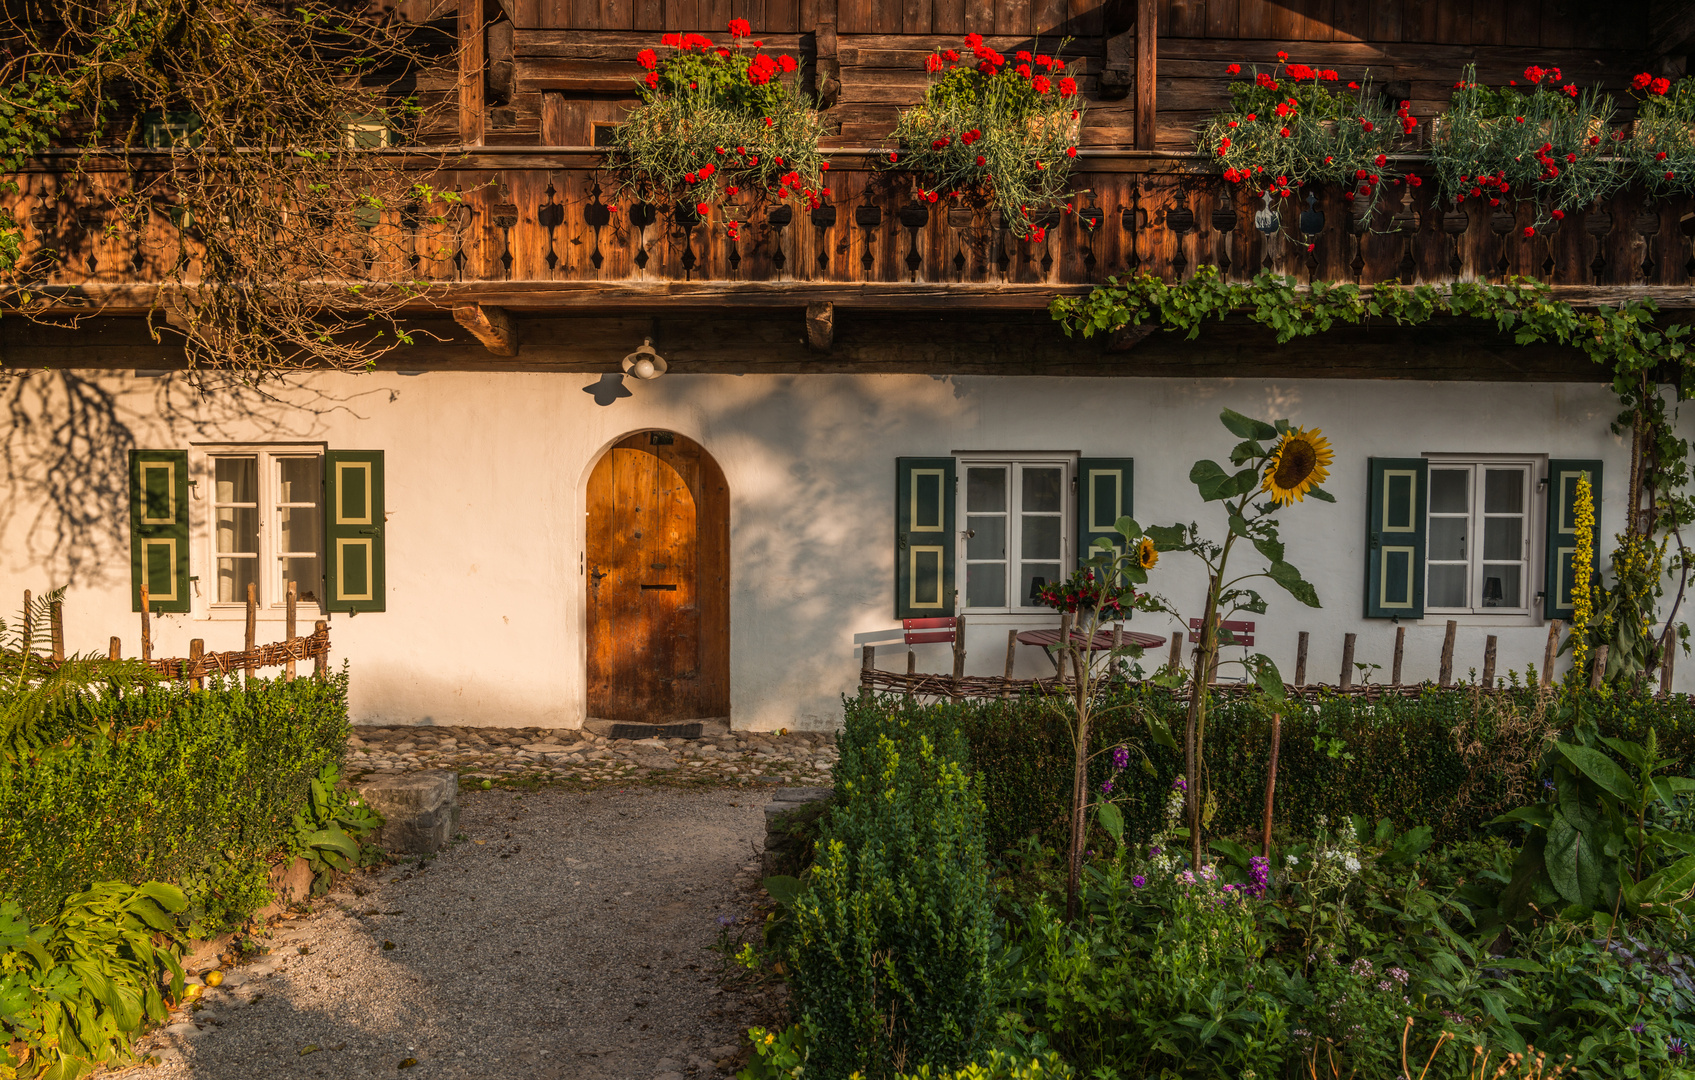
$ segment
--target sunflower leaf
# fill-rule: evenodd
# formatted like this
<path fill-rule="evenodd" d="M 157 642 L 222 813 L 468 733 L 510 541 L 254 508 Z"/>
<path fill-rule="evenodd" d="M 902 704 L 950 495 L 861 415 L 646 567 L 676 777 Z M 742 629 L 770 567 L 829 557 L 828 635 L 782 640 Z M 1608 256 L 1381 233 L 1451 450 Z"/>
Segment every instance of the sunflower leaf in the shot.
<path fill-rule="evenodd" d="M 1265 457 L 1266 452 L 1259 442 L 1249 439 L 1240 443 L 1232 450 L 1231 459 L 1232 464 L 1239 466 L 1248 461 Z"/>
<path fill-rule="evenodd" d="M 1278 434 L 1277 429 L 1272 425 L 1225 408 L 1220 415 L 1221 422 L 1233 434 L 1240 438 L 1252 440 L 1262 440 L 1275 438 Z"/>
<path fill-rule="evenodd" d="M 1298 569 L 1286 562 L 1273 561 L 1266 574 L 1304 604 L 1313 608 L 1321 607 L 1319 599 L 1313 586 L 1302 578 Z"/>
<path fill-rule="evenodd" d="M 1335 497 L 1315 484 L 1308 489 L 1307 495 L 1316 499 L 1329 503 L 1336 503 Z"/>
<path fill-rule="evenodd" d="M 1126 516 L 1118 519 L 1114 526 L 1115 530 L 1128 540 L 1133 541 L 1140 539 L 1144 532 L 1133 518 Z"/>
<path fill-rule="evenodd" d="M 1253 538 L 1254 548 L 1265 558 L 1275 564 L 1283 562 L 1285 551 L 1284 543 L 1274 537 L 1265 537 L 1257 536 Z"/>
<path fill-rule="evenodd" d="M 1182 525 L 1173 525 L 1169 526 L 1149 526 L 1145 533 L 1154 540 L 1157 549 L 1161 551 L 1171 551 L 1184 549 L 1186 545 L 1186 531 Z"/>
<path fill-rule="evenodd" d="M 1196 486 L 1199 493 L 1204 501 L 1215 501 L 1228 496 L 1219 492 L 1230 479 L 1216 462 L 1209 460 L 1200 460 L 1192 466 L 1189 478 Z"/>

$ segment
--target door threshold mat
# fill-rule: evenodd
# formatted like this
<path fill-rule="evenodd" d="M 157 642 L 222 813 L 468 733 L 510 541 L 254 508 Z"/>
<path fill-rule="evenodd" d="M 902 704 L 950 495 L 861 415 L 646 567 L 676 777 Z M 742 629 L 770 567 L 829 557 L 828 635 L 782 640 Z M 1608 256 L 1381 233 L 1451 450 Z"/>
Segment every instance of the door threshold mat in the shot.
<path fill-rule="evenodd" d="M 694 739 L 701 737 L 703 725 L 699 722 L 690 722 L 670 724 L 653 724 L 613 722 L 608 736 L 615 739 L 675 738 Z"/>

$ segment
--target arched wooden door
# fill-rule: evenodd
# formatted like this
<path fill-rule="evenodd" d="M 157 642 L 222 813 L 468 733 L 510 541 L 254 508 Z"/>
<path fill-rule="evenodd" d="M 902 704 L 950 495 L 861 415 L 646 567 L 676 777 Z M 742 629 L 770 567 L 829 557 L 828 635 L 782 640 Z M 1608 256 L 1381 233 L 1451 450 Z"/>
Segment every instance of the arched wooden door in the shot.
<path fill-rule="evenodd" d="M 588 634 L 588 713 L 592 718 L 632 722 L 660 723 L 728 715 L 728 494 L 721 470 L 697 443 L 669 432 L 641 432 L 619 441 L 595 466 L 588 485 L 586 559 Z"/>

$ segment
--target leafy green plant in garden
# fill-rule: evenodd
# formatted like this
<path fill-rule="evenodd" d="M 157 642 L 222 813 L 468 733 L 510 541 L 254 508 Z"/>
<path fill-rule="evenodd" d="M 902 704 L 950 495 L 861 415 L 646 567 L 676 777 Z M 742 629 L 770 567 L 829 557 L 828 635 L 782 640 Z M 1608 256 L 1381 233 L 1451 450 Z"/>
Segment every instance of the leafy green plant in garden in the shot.
<path fill-rule="evenodd" d="M 131 1061 L 130 1040 L 146 1021 L 160 1022 L 167 1016 L 165 989 L 174 998 L 182 996 L 185 975 L 178 959 L 184 930 L 180 920 L 188 902 L 177 887 L 157 882 L 134 885 L 105 881 L 68 898 L 55 916 L 32 928 L 15 902 L 0 902 L 0 1028 L 10 1045 L 0 1045 L 0 1074 L 50 1080 L 75 1080 L 101 1065 L 116 1066 Z"/>
<path fill-rule="evenodd" d="M 1018 51 L 1010 62 L 975 33 L 966 35 L 963 51 L 939 47 L 925 60 L 930 79 L 923 104 L 902 111 L 892 137 L 896 147 L 886 153 L 885 165 L 914 174 L 920 186 L 918 197 L 935 204 L 943 195 L 967 197 L 976 205 L 997 205 L 1006 226 L 1015 236 L 1043 240 L 1048 219 L 1072 194 L 1068 185 L 1085 107 L 1076 79 L 1057 54 L 1052 56 L 1036 51 Z"/>
<path fill-rule="evenodd" d="M 1526 237 L 1613 192 L 1627 179 L 1614 151 L 1611 122 L 1615 109 L 1610 96 L 1564 81 L 1560 68 L 1532 65 L 1523 72 L 1529 90 L 1512 86 L 1494 89 L 1477 84 L 1475 66 L 1469 66 L 1452 91 L 1449 109 L 1433 126 L 1429 157 L 1441 197 L 1457 205 L 1472 199 L 1494 207 L 1529 203 L 1534 208 L 1535 222 L 1524 227 Z"/>
<path fill-rule="evenodd" d="M 815 208 L 830 194 L 823 176 L 829 167 L 817 145 L 826 130 L 824 120 L 802 93 L 800 64 L 791 54 L 767 54 L 744 18 L 730 21 L 730 47 L 717 46 L 705 35 L 669 33 L 662 37 L 663 57 L 650 47 L 640 50 L 635 59 L 646 71 L 635 79 L 641 102 L 618 127 L 606 160 L 628 199 L 682 208 L 706 217 L 714 205 L 745 190 L 751 198 L 802 199 Z M 725 227 L 734 239 L 740 227 L 732 220 Z"/>
<path fill-rule="evenodd" d="M 1222 425 L 1240 440 L 1230 456 L 1233 474 L 1209 459 L 1196 462 L 1189 474 L 1203 502 L 1221 502 L 1226 513 L 1226 532 L 1221 542 L 1206 538 L 1198 524 L 1151 527 L 1146 532 L 1162 551 L 1184 551 L 1201 560 L 1208 578 L 1200 641 L 1194 652 L 1184 739 L 1185 775 L 1187 782 L 1187 826 L 1194 867 L 1201 867 L 1204 825 L 1212 815 L 1203 808 L 1214 801 L 1206 790 L 1205 753 L 1207 685 L 1222 646 L 1234 640 L 1220 624 L 1238 611 L 1266 612 L 1267 601 L 1245 583 L 1262 578 L 1270 579 L 1305 605 L 1319 607 L 1316 591 L 1284 557 L 1285 549 L 1278 530 L 1277 511 L 1310 495 L 1327 503 L 1335 500 L 1321 487 L 1334 453 L 1317 429 L 1300 429 L 1281 419 L 1274 425 L 1225 409 L 1221 415 Z M 1270 659 L 1260 653 L 1238 660 L 1265 694 L 1280 702 L 1284 695 L 1283 679 Z M 1263 569 L 1230 577 L 1229 560 L 1239 540 L 1251 545 L 1265 563 Z M 1254 497 L 1264 494 L 1265 500 L 1254 506 Z"/>
<path fill-rule="evenodd" d="M 804 891 L 794 902 L 787 965 L 798 1019 L 807 1036 L 807 1075 L 842 1077 L 859 1070 L 866 1080 L 882 1080 L 919 1065 L 955 1067 L 970 1062 L 984 1046 L 990 1023 L 992 910 L 980 796 L 961 764 L 957 737 L 940 744 L 892 719 L 870 724 L 845 741 L 837 772 L 840 803 L 832 816 Z"/>
<path fill-rule="evenodd" d="M 1266 198 L 1267 209 L 1278 198 L 1293 198 L 1303 185 L 1338 184 L 1348 189 L 1345 195 L 1361 217 L 1367 215 L 1387 188 L 1403 183 L 1420 184 L 1418 177 L 1405 175 L 1389 161 L 1399 135 L 1410 134 L 1418 127 L 1405 101 L 1392 113 L 1367 75 L 1361 82 L 1347 82 L 1346 91 L 1331 88 L 1341 80 L 1337 72 L 1289 62 L 1288 53 L 1278 52 L 1278 63 L 1267 73 L 1251 67 L 1245 80 L 1230 83 L 1231 108 L 1210 118 L 1200 129 L 1196 145 L 1221 169 L 1225 180 Z M 1241 64 L 1230 64 L 1225 74 L 1241 75 Z"/>
<path fill-rule="evenodd" d="M 384 818 L 358 795 L 339 790 L 340 770 L 336 763 L 328 763 L 310 782 L 308 799 L 294 817 L 292 824 L 292 849 L 306 859 L 314 874 L 313 895 L 321 895 L 327 891 L 335 873 L 376 864 L 384 858 L 382 850 L 363 841 L 384 825 Z"/>
<path fill-rule="evenodd" d="M 1616 152 L 1628 160 L 1633 173 L 1652 196 L 1695 193 L 1695 77 L 1686 77 L 1676 82 L 1644 72 L 1633 77 L 1631 88 L 1638 105 L 1630 136 L 1616 147 Z"/>
<path fill-rule="evenodd" d="M 68 730 L 87 729 L 95 723 L 94 701 L 103 695 L 115 697 L 158 680 L 149 667 L 140 661 L 113 660 L 96 654 L 72 655 L 59 662 L 41 654 L 50 652 L 49 628 L 53 607 L 63 601 L 62 587 L 34 598 L 12 626 L 0 618 L 0 753 L 17 760 L 40 750 L 47 742 L 63 738 Z"/>
<path fill-rule="evenodd" d="M 1542 802 L 1508 812 L 1498 821 L 1523 823 L 1530 828 L 1509 888 L 1502 896 L 1503 909 L 1516 916 L 1563 902 L 1573 917 L 1586 918 L 1593 912 L 1608 928 L 1618 916 L 1672 915 L 1695 894 L 1695 835 L 1667 830 L 1656 819 L 1695 788 L 1695 779 L 1664 773 L 1678 762 L 1660 755 L 1657 733 L 1650 727 L 1643 742 L 1603 736 L 1579 713 L 1570 739 L 1557 742 L 1548 757 L 1547 797 Z M 1604 752 L 1609 749 L 1628 763 L 1629 769 Z"/>

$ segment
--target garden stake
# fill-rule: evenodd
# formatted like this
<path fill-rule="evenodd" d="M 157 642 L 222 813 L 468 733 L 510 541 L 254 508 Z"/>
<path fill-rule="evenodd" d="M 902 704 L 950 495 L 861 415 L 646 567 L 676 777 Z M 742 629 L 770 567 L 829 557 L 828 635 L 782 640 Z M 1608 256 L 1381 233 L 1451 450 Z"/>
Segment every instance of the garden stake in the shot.
<path fill-rule="evenodd" d="M 143 583 L 140 587 L 139 593 L 141 616 L 141 660 L 146 661 L 151 660 L 152 646 L 149 615 L 149 592 L 147 584 Z"/>
<path fill-rule="evenodd" d="M 862 678 L 860 692 L 861 698 L 869 698 L 873 692 L 868 673 L 875 669 L 874 657 L 875 653 L 874 646 L 867 644 L 862 647 Z"/>
<path fill-rule="evenodd" d="M 1278 765 L 1280 740 L 1280 712 L 1273 712 L 1272 724 L 1271 745 L 1265 796 L 1262 854 L 1269 866 L 1271 851 L 1274 795 Z"/>
<path fill-rule="evenodd" d="M 328 652 L 327 648 L 316 657 L 314 674 L 320 681 L 325 678 L 328 672 Z M 315 622 L 315 633 L 321 633 L 327 631 L 327 621 L 320 620 Z"/>
<path fill-rule="evenodd" d="M 1558 619 L 1552 619 L 1549 624 L 1548 637 L 1545 649 L 1543 669 L 1541 673 L 1540 683 L 1541 687 L 1546 688 L 1550 685 L 1559 644 L 1559 635 L 1562 628 L 1562 621 Z"/>
<path fill-rule="evenodd" d="M 1452 681 L 1453 659 L 1457 624 L 1456 620 L 1447 620 L 1446 631 L 1441 657 L 1439 673 L 1439 685 L 1445 687 L 1451 685 Z"/>
<path fill-rule="evenodd" d="M 1495 684 L 1495 672 L 1497 656 L 1497 635 L 1488 635 L 1486 639 L 1486 645 L 1483 665 L 1482 684 L 1486 689 L 1493 689 Z"/>
<path fill-rule="evenodd" d="M 250 654 L 254 650 L 256 642 L 256 615 L 257 607 L 255 583 L 249 582 L 247 586 L 245 621 L 245 651 Z M 245 680 L 250 683 L 253 679 L 255 674 L 255 666 L 249 661 L 245 666 Z"/>
<path fill-rule="evenodd" d="M 1304 686 L 1306 681 L 1306 665 L 1310 636 L 1309 632 L 1301 631 L 1298 636 L 1297 656 L 1294 680 L 1296 686 Z"/>
<path fill-rule="evenodd" d="M 1008 631 L 1008 637 L 1004 678 L 1007 684 L 1003 688 L 1000 696 L 1005 697 L 1010 696 L 1011 690 L 1011 683 L 1016 656 L 1018 630 L 1015 628 Z"/>
<path fill-rule="evenodd" d="M 1181 657 L 1183 638 L 1182 632 L 1174 632 L 1172 636 L 1168 664 L 1169 671 L 1174 674 L 1181 670 Z"/>
<path fill-rule="evenodd" d="M 111 636 L 109 644 L 109 659 L 115 661 L 121 659 L 121 642 L 120 638 L 116 636 Z"/>
<path fill-rule="evenodd" d="M 1660 686 L 1658 696 L 1664 698 L 1670 696 L 1673 676 L 1673 663 L 1676 651 L 1668 644 L 1664 649 L 1662 656 Z"/>
<path fill-rule="evenodd" d="M 52 658 L 56 662 L 63 662 L 65 658 L 64 631 L 63 623 L 62 600 L 54 600 L 49 604 Z"/>
<path fill-rule="evenodd" d="M 32 592 L 26 589 L 24 592 L 23 611 L 22 648 L 27 663 L 28 656 L 33 652 L 33 643 Z"/>
<path fill-rule="evenodd" d="M 1345 634 L 1339 685 L 1344 690 L 1350 688 L 1353 680 L 1354 666 L 1354 658 L 1357 636 L 1353 633 Z"/>
<path fill-rule="evenodd" d="M 1594 660 L 1590 682 L 1590 689 L 1597 689 L 1601 684 L 1605 673 L 1609 650 L 1609 646 L 1604 644 L 1597 647 L 1595 651 Z"/>
<path fill-rule="evenodd" d="M 1403 659 L 1406 627 L 1397 625 L 1395 646 L 1394 650 L 1391 681 L 1392 685 L 1399 686 L 1402 680 Z"/>
<path fill-rule="evenodd" d="M 198 667 L 204 656 L 204 640 L 197 638 L 190 641 L 189 652 L 189 670 L 193 671 Z M 204 688 L 204 679 L 197 673 L 190 678 L 190 684 L 193 689 L 199 690 Z"/>
<path fill-rule="evenodd" d="M 298 593 L 297 582 L 290 580 L 287 585 L 286 594 L 285 629 L 285 641 L 289 643 L 290 657 L 284 665 L 284 681 L 292 681 L 296 674 L 295 661 L 292 656 L 293 642 L 297 635 L 297 603 Z"/>

